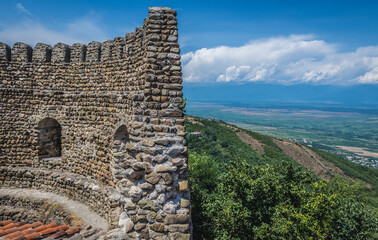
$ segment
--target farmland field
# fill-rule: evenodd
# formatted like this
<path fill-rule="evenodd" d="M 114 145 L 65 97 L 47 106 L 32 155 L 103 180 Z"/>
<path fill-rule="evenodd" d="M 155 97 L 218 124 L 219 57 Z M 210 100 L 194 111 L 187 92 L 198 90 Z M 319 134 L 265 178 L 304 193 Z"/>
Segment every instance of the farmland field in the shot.
<path fill-rule="evenodd" d="M 217 103 L 209 103 L 189 102 L 187 106 L 187 114 L 203 117 L 219 119 L 232 124 L 267 135 L 299 142 L 333 153 L 340 155 L 352 161 L 368 166 L 378 167 L 378 112 L 373 109 L 353 108 L 334 109 L 326 106 L 312 108 L 308 106 L 305 107 L 301 106 L 289 105 L 289 107 L 275 106 L 255 106 L 251 107 L 230 105 Z"/>

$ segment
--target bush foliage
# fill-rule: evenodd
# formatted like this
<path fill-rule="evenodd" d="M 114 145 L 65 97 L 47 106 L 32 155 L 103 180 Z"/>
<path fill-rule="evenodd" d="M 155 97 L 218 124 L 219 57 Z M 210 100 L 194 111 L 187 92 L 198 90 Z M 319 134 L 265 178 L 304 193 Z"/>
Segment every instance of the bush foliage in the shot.
<path fill-rule="evenodd" d="M 335 177 L 330 181 L 320 180 L 311 172 L 298 165 L 267 140 L 263 139 L 270 148 L 269 153 L 262 156 L 258 154 L 238 139 L 234 132 L 214 121 L 195 119 L 202 122 L 204 126 L 186 123 L 187 129 L 191 131 L 203 131 L 202 137 L 188 135 L 190 180 L 191 186 L 192 219 L 194 229 L 193 233 L 194 239 L 346 239 L 375 239 L 378 225 L 378 217 L 377 210 L 370 205 L 366 205 L 362 198 L 366 188 L 361 182 L 351 182 L 340 177 Z"/>

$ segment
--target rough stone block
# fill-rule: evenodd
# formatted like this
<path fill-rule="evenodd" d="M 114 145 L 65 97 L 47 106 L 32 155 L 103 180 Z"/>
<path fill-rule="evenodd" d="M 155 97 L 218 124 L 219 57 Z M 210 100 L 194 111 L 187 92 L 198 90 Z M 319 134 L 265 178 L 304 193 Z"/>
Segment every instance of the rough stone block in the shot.
<path fill-rule="evenodd" d="M 49 45 L 42 43 L 37 43 L 34 48 L 33 53 L 33 58 L 32 56 L 33 61 L 40 62 L 49 62 L 51 61 L 52 51 L 52 47 Z"/>
<path fill-rule="evenodd" d="M 52 52 L 52 56 L 51 61 L 55 63 L 59 63 L 68 62 L 70 61 L 70 49 L 69 45 L 62 43 L 56 43 L 58 44 L 54 45 Z"/>
<path fill-rule="evenodd" d="M 11 52 L 11 57 L 12 61 L 27 62 L 31 62 L 32 58 L 32 51 L 33 51 L 31 46 L 27 44 L 19 42 L 18 42 L 14 44 L 13 45 Z"/>
<path fill-rule="evenodd" d="M 0 42 L 0 61 L 10 61 L 11 59 L 11 48 L 6 44 L 2 42 Z"/>

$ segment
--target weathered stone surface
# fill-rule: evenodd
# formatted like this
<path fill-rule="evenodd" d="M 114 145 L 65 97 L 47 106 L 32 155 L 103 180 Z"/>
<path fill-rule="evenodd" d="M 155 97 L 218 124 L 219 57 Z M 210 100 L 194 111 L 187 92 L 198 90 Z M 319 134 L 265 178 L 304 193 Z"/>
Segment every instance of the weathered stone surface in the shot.
<path fill-rule="evenodd" d="M 186 180 L 179 182 L 179 190 L 182 191 L 188 191 L 189 190 L 188 185 L 188 181 Z"/>
<path fill-rule="evenodd" d="M 134 226 L 134 230 L 138 231 L 138 232 L 145 228 L 146 226 L 147 225 L 143 223 L 139 223 Z"/>
<path fill-rule="evenodd" d="M 142 144 L 145 146 L 152 147 L 155 145 L 155 141 L 154 140 L 149 138 L 146 138 L 142 140 Z"/>
<path fill-rule="evenodd" d="M 164 173 L 163 172 L 162 177 L 166 184 L 172 184 L 173 182 L 173 180 L 170 174 L 168 173 Z"/>
<path fill-rule="evenodd" d="M 147 210 L 158 211 L 159 209 L 160 208 L 156 206 L 150 201 L 144 200 L 140 200 L 138 203 L 139 207 L 143 209 L 143 210 Z M 146 214 L 148 213 L 147 211 Z"/>
<path fill-rule="evenodd" d="M 122 229 L 122 227 L 125 228 L 126 232 L 130 232 L 133 229 L 134 225 L 133 221 L 129 218 L 128 218 L 126 213 L 124 212 L 123 212 L 120 217 L 119 221 L 119 225 Z"/>
<path fill-rule="evenodd" d="M 188 198 L 187 167 L 187 150 L 185 146 L 185 132 L 182 105 L 182 78 L 177 26 L 176 13 L 168 8 L 150 8 L 148 17 L 142 26 L 131 33 L 101 43 L 92 41 L 88 46 L 81 44 L 67 45 L 60 42 L 53 47 L 40 43 L 33 49 L 25 43 L 15 43 L 12 48 L 0 42 L 0 75 L 1 79 L 0 106 L 2 115 L 0 126 L 0 186 L 41 189 L 67 196 L 88 205 L 91 209 L 107 219 L 109 226 L 116 229 L 103 239 L 150 238 L 185 238 L 183 226 L 168 227 L 173 224 L 185 225 L 190 223 L 190 205 L 179 200 Z M 188 213 L 183 217 L 168 217 L 176 213 Z"/>
<path fill-rule="evenodd" d="M 190 218 L 189 215 L 181 214 L 170 214 L 165 217 L 164 222 L 166 224 L 183 224 L 188 222 Z"/>
<path fill-rule="evenodd" d="M 175 214 L 176 212 L 177 205 L 172 202 L 169 202 L 165 204 L 163 208 L 163 211 L 168 214 Z"/>
<path fill-rule="evenodd" d="M 190 240 L 191 238 L 190 239 L 190 234 L 178 233 L 172 233 L 174 234 L 169 234 L 169 239 L 174 240 Z"/>
<path fill-rule="evenodd" d="M 178 168 L 167 165 L 162 165 L 158 166 L 158 167 L 156 171 L 159 173 L 166 172 L 173 172 L 177 170 L 177 169 Z"/>
<path fill-rule="evenodd" d="M 168 231 L 168 227 L 164 224 L 160 223 L 156 223 L 152 225 L 150 225 L 150 229 L 151 229 L 156 232 L 166 232 Z"/>
<path fill-rule="evenodd" d="M 180 232 L 184 233 L 189 232 L 189 224 L 170 224 L 168 228 L 170 232 Z"/>
<path fill-rule="evenodd" d="M 132 186 L 129 192 L 129 196 L 134 199 L 139 199 L 141 197 L 142 193 L 142 189 L 140 189 L 140 188 L 136 186 Z"/>
<path fill-rule="evenodd" d="M 185 159 L 181 158 L 176 158 L 172 159 L 172 162 L 173 166 L 181 166 L 185 163 Z"/>
<path fill-rule="evenodd" d="M 145 175 L 145 177 L 146 181 L 152 184 L 156 184 L 160 179 L 160 175 L 156 173 L 152 173 Z"/>
<path fill-rule="evenodd" d="M 180 204 L 180 205 L 182 208 L 186 208 L 190 206 L 190 201 L 189 200 L 181 199 Z"/>

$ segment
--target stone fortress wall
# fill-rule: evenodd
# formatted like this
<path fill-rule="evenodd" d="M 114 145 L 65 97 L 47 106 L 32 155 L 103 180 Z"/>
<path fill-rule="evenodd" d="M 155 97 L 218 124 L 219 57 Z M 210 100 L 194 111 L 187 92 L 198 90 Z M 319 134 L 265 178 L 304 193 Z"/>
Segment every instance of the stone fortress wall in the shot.
<path fill-rule="evenodd" d="M 117 37 L 102 43 L 92 42 L 87 45 L 79 44 L 67 45 L 60 42 L 53 47 L 39 43 L 33 49 L 25 43 L 15 43 L 12 48 L 0 42 L 0 187 L 34 188 L 57 193 L 81 201 L 106 219 L 110 227 L 132 238 L 179 239 L 189 239 L 191 233 L 187 154 L 182 106 L 182 78 L 176 12 L 168 8 L 149 8 L 149 15 L 141 27 L 123 37 Z"/>

